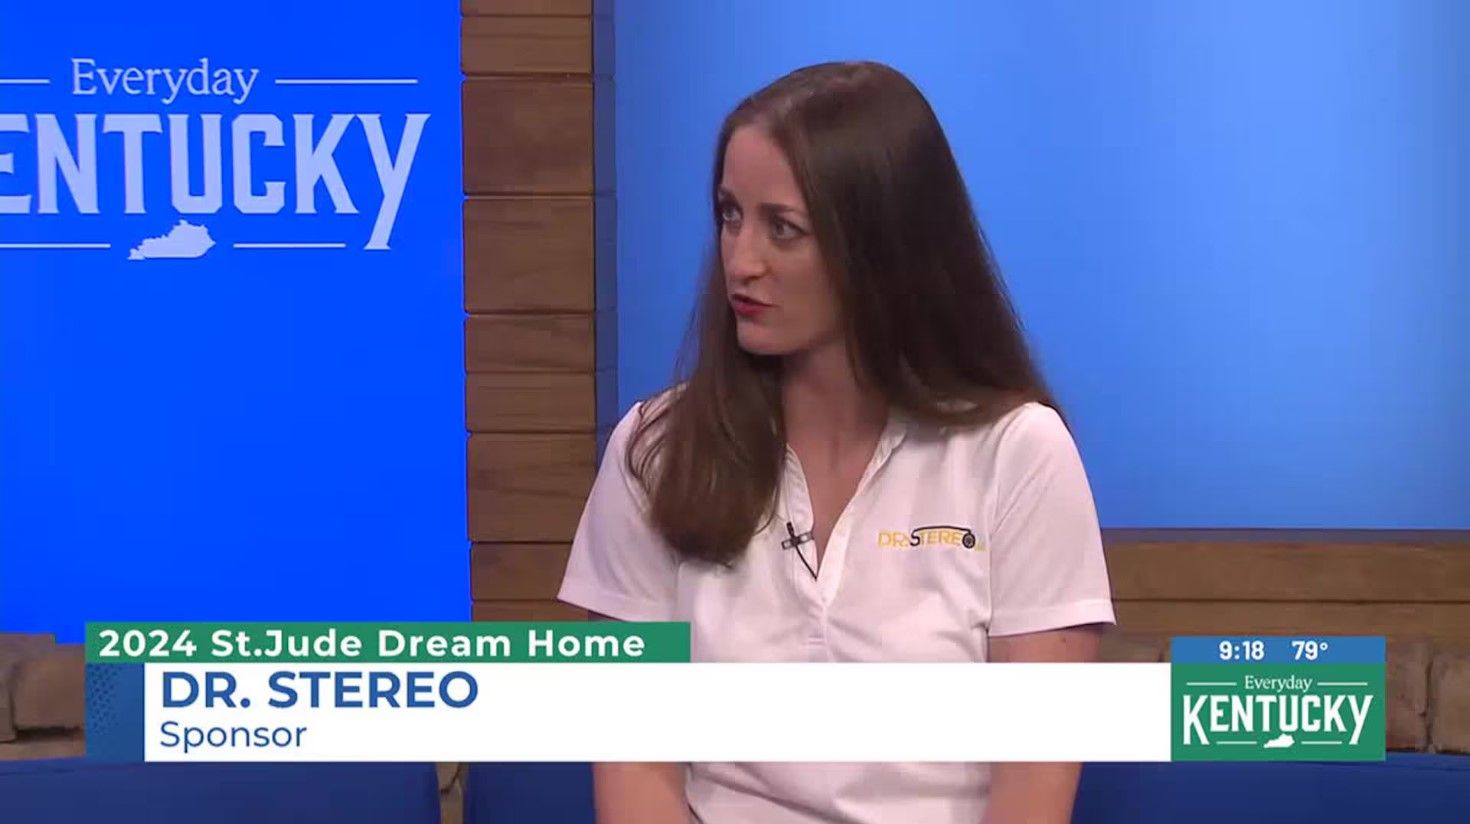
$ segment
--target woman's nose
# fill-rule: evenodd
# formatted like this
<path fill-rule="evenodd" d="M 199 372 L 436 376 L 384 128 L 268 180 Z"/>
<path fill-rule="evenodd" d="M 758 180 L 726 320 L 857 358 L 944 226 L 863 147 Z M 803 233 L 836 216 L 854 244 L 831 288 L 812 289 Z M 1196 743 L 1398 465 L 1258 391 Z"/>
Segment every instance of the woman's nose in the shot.
<path fill-rule="evenodd" d="M 726 275 L 733 278 L 746 280 L 758 277 L 765 272 L 765 260 L 756 233 L 743 226 L 739 231 L 727 235 L 725 242 L 725 255 L 724 266 Z"/>

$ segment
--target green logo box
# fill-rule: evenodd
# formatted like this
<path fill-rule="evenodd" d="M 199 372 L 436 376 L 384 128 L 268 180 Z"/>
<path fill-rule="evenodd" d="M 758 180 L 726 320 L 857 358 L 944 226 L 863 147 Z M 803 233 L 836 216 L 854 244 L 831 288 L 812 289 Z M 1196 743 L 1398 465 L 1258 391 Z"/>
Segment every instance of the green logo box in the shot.
<path fill-rule="evenodd" d="M 1172 690 L 1172 758 L 1176 761 L 1382 761 L 1385 757 L 1385 677 L 1383 664 L 1350 663 L 1176 663 L 1171 666 Z"/>

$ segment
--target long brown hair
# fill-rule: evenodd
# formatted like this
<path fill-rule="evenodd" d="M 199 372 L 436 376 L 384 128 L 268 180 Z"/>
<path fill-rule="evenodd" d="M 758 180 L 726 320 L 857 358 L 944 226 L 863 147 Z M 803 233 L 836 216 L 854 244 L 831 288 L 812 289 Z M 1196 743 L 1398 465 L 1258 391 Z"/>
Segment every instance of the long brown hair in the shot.
<path fill-rule="evenodd" d="M 942 425 L 969 426 L 991 421 L 1029 399 L 1056 406 L 1029 354 L 1021 328 L 970 204 L 968 192 L 939 121 L 921 92 L 902 73 L 876 62 L 823 63 L 791 72 L 742 101 L 725 120 L 718 137 L 710 197 L 716 240 L 721 229 L 715 194 L 722 181 L 725 150 L 734 130 L 750 124 L 764 129 L 783 150 L 806 201 L 813 234 L 835 286 L 847 333 L 847 351 L 860 381 L 913 418 Z M 738 345 L 722 264 L 716 251 L 707 268 L 706 286 L 688 332 L 677 372 L 683 384 L 645 405 L 627 452 L 628 468 L 649 493 L 649 517 L 658 531 L 683 557 L 731 565 L 771 516 L 784 459 L 785 434 L 779 394 L 780 359 L 749 354 Z"/>

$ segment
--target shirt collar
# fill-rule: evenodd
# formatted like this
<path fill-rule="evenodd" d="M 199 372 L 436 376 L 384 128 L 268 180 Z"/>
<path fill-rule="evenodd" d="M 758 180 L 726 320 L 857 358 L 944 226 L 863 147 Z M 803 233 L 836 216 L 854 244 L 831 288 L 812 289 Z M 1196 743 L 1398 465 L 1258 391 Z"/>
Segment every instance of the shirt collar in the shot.
<path fill-rule="evenodd" d="M 897 406 L 890 406 L 887 421 L 878 443 L 875 458 L 881 463 L 896 449 L 906 436 L 913 423 L 913 418 Z"/>
<path fill-rule="evenodd" d="M 874 456 L 874 462 L 881 465 L 902 442 L 915 424 L 915 418 L 896 406 L 890 406 L 887 420 L 878 440 Z M 786 460 L 789 464 L 798 458 L 788 443 L 785 447 Z"/>

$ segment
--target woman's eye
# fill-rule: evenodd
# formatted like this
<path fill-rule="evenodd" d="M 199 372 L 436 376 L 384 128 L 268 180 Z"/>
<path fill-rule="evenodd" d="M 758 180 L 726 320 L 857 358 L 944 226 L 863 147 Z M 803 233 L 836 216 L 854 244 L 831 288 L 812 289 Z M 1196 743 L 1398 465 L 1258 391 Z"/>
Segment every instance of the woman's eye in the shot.
<path fill-rule="evenodd" d="M 783 220 L 777 219 L 772 223 L 772 236 L 778 240 L 789 240 L 797 238 L 803 234 L 802 230 L 791 223 Z"/>
<path fill-rule="evenodd" d="M 721 224 L 738 224 L 740 217 L 739 209 L 734 204 L 727 203 L 719 205 L 718 214 Z"/>

